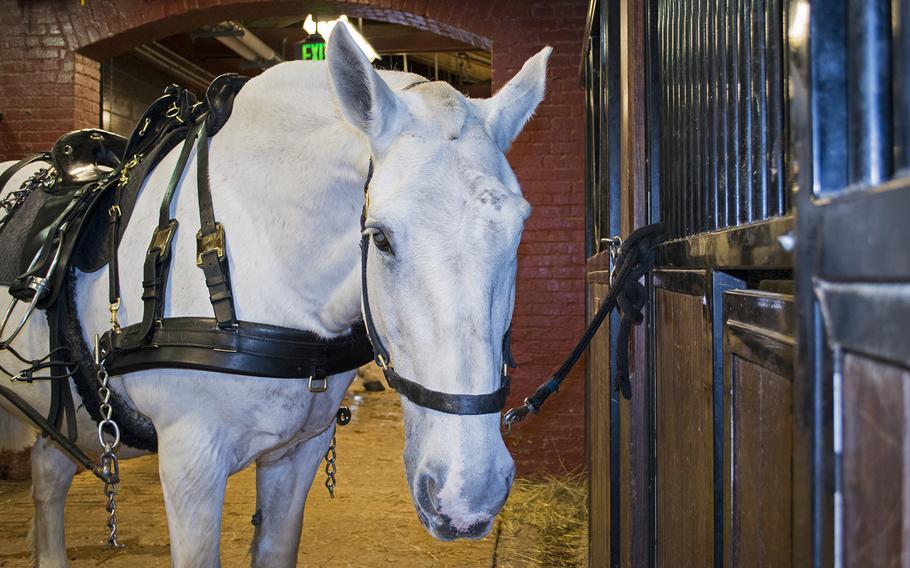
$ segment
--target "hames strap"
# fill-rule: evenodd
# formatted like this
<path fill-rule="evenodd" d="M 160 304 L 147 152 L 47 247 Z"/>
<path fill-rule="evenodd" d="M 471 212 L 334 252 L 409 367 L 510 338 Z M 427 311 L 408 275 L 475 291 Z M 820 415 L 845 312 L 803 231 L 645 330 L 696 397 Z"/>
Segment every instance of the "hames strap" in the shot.
<path fill-rule="evenodd" d="M 208 124 L 214 116 L 208 113 L 190 127 L 160 207 L 158 224 L 152 236 L 143 265 L 143 314 L 141 322 L 122 329 L 117 322 L 101 339 L 99 346 L 108 373 L 119 374 L 149 369 L 168 368 L 190 369 L 262 377 L 308 379 L 310 388 L 314 392 L 325 390 L 327 376 L 354 369 L 372 360 L 372 348 L 362 324 L 354 324 L 350 332 L 338 338 L 327 340 L 313 332 L 239 320 L 236 315 L 226 244 L 226 228 L 215 218 L 212 192 L 209 179 Z M 197 235 L 196 264 L 203 272 L 214 317 L 163 317 L 174 238 L 179 221 L 171 216 L 172 204 L 179 181 L 188 163 L 194 143 L 197 148 L 197 183 L 200 229 Z M 112 273 L 110 285 L 111 307 L 119 305 L 120 294 L 119 275 Z M 111 256 L 118 257 L 116 249 Z"/>

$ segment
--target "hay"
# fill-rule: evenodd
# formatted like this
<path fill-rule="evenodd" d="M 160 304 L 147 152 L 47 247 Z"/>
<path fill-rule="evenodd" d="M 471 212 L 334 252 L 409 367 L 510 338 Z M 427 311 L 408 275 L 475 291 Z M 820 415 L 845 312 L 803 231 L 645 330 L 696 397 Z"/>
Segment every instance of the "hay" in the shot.
<path fill-rule="evenodd" d="M 498 540 L 493 566 L 502 568 L 511 567 L 529 567 L 564 568 L 585 566 L 587 557 L 587 535 L 588 529 L 586 476 L 582 473 L 573 473 L 561 477 L 549 476 L 540 480 L 516 479 L 509 500 L 500 517 Z"/>

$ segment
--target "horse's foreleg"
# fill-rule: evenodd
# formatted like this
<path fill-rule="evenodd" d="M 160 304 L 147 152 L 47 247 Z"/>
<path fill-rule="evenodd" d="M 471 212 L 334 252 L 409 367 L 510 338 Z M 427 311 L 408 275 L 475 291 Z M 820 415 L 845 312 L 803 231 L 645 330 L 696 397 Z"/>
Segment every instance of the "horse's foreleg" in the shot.
<path fill-rule="evenodd" d="M 222 447 L 217 436 L 195 429 L 190 430 L 185 426 L 179 425 L 158 430 L 159 452 L 159 472 L 165 501 L 171 549 L 171 563 L 174 568 L 199 568 L 220 566 L 220 539 L 221 519 L 229 467 L 227 455 L 229 451 Z"/>
<path fill-rule="evenodd" d="M 267 454 L 257 460 L 256 482 L 257 486 L 256 511 L 254 516 L 255 532 L 251 551 L 253 567 L 295 567 L 303 522 L 303 512 L 307 494 L 328 447 L 334 431 L 334 424 L 323 433 L 302 443 L 283 455 Z"/>
<path fill-rule="evenodd" d="M 39 438 L 31 450 L 32 495 L 35 507 L 35 514 L 31 530 L 37 567 L 61 568 L 68 565 L 67 560 L 64 527 L 64 509 L 67 494 L 77 467 L 75 463 L 45 438 Z"/>

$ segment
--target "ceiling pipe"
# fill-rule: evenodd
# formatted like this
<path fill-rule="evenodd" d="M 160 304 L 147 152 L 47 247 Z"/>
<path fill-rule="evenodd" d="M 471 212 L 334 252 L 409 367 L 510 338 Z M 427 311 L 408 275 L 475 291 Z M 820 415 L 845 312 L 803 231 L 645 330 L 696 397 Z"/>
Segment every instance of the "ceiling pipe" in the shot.
<path fill-rule="evenodd" d="M 156 42 L 151 42 L 133 49 L 132 53 L 155 66 L 163 70 L 185 85 L 193 87 L 197 93 L 203 93 L 216 76 Z"/>
<path fill-rule="evenodd" d="M 285 61 L 272 48 L 240 23 L 230 22 L 223 22 L 212 28 L 212 31 L 223 30 L 229 30 L 230 33 L 219 34 L 215 33 L 213 35 L 217 40 L 249 62 L 261 64 L 263 66 L 269 66 Z"/>
<path fill-rule="evenodd" d="M 242 42 L 238 37 L 232 36 L 217 36 L 214 38 L 239 55 L 244 59 L 248 61 L 256 61 L 258 58 L 256 53 Z"/>

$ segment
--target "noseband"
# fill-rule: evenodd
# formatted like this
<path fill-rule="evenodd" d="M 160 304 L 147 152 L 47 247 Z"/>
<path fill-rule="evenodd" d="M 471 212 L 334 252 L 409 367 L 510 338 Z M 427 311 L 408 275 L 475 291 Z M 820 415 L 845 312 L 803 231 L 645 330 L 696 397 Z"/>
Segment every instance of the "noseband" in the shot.
<path fill-rule="evenodd" d="M 370 307 L 367 282 L 367 269 L 370 238 L 366 232 L 367 198 L 361 217 L 361 231 L 362 307 L 366 329 L 373 348 L 375 362 L 382 370 L 389 385 L 414 404 L 426 408 L 449 414 L 462 415 L 477 415 L 499 413 L 505 405 L 510 386 L 507 368 L 516 366 L 510 350 L 510 328 L 504 333 L 502 344 L 502 353 L 503 359 L 500 388 L 491 393 L 478 395 L 449 393 L 433 390 L 401 376 L 394 370 L 389 353 L 382 341 L 375 326 Z M 373 163 L 371 158 L 364 191 L 367 196 L 373 172 Z"/>

